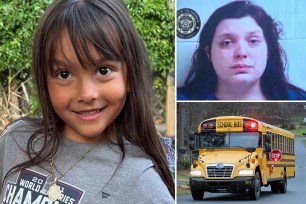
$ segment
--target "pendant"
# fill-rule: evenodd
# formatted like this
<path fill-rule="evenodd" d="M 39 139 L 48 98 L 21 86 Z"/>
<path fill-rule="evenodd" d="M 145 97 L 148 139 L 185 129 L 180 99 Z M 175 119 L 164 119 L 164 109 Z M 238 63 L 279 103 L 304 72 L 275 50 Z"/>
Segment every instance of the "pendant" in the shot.
<path fill-rule="evenodd" d="M 56 181 L 54 184 L 50 186 L 47 192 L 49 199 L 53 202 L 60 199 L 61 195 L 60 187 L 56 184 Z"/>

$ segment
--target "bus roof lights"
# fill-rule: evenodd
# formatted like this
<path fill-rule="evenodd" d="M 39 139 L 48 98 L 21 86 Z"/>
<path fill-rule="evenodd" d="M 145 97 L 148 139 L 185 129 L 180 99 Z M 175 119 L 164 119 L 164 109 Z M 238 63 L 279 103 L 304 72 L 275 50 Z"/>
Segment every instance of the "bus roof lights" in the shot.
<path fill-rule="evenodd" d="M 245 123 L 244 126 L 246 128 L 256 128 L 257 124 L 254 122 L 250 122 L 252 123 Z"/>
<path fill-rule="evenodd" d="M 258 123 L 256 121 L 247 119 L 243 121 L 244 132 L 245 131 L 257 131 L 258 127 Z"/>
<path fill-rule="evenodd" d="M 205 129 L 213 129 L 214 128 L 214 124 L 210 123 L 206 123 L 202 124 L 202 127 Z"/>

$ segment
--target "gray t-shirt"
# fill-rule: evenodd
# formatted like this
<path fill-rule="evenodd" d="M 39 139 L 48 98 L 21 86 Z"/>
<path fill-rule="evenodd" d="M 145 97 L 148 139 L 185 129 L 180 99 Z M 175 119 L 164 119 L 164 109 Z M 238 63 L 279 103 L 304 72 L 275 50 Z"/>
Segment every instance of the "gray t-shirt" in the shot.
<path fill-rule="evenodd" d="M 5 204 L 9 203 L 32 204 L 63 204 L 77 204 L 128 203 L 175 203 L 167 188 L 156 171 L 152 161 L 146 153 L 138 147 L 133 145 L 126 141 L 125 143 L 126 155 L 122 163 L 119 165 L 121 155 L 121 151 L 117 145 L 113 144 L 99 144 L 93 149 L 64 176 L 58 182 L 62 194 L 60 200 L 53 202 L 48 198 L 46 185 L 50 171 L 50 162 L 45 162 L 38 166 L 34 166 L 30 168 L 24 169 L 8 177 L 1 189 L 0 200 Z M 30 122 L 19 121 L 9 126 L 4 132 L 0 140 L 0 182 L 2 183 L 5 175 L 11 167 L 29 159 L 25 152 L 28 141 L 33 129 Z M 56 173 L 61 175 L 89 149 L 91 148 L 92 144 L 83 144 L 77 143 L 66 138 L 62 138 L 57 152 L 55 158 Z"/>

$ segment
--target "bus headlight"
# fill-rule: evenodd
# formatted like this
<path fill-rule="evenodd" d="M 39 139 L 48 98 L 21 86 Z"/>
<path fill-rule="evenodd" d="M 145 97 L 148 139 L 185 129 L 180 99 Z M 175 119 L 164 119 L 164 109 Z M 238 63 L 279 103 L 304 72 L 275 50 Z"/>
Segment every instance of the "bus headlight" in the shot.
<path fill-rule="evenodd" d="M 202 172 L 199 170 L 191 170 L 190 173 L 191 176 L 202 176 Z"/>
<path fill-rule="evenodd" d="M 240 170 L 238 174 L 239 175 L 254 175 L 254 171 L 252 170 Z"/>

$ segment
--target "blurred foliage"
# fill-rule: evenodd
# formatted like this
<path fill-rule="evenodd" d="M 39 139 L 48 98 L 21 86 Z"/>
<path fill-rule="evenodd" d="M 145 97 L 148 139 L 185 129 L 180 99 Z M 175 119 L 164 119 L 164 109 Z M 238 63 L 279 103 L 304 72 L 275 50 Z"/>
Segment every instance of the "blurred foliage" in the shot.
<path fill-rule="evenodd" d="M 125 0 L 125 2 L 133 19 L 136 28 L 144 40 L 148 50 L 153 69 L 154 75 L 154 87 L 157 89 L 163 89 L 162 94 L 164 95 L 166 91 L 166 77 L 168 73 L 174 73 L 174 64 L 175 55 L 174 38 L 175 34 L 174 11 L 174 3 L 167 0 L 136 0 Z"/>
<path fill-rule="evenodd" d="M 26 86 L 32 100 L 29 102 L 36 105 L 31 105 L 29 112 L 33 113 L 37 110 L 37 103 L 35 97 L 31 97 L 35 95 L 33 87 L 30 80 L 29 80 L 31 72 L 31 48 L 34 31 L 37 25 L 37 23 L 47 5 L 52 1 L 50 0 L 8 0 L 0 2 L 0 59 L 0 82 L 6 92 L 7 93 L 0 93 L 2 100 L 9 100 L 3 98 L 11 91 L 8 84 L 12 84 L 18 86 L 23 82 L 27 81 Z M 25 113 L 19 113 L 22 115 Z"/>
<path fill-rule="evenodd" d="M 44 8 L 50 3 L 50 0 L 37 0 L 33 1 L 19 0 L 1 1 L 0 6 L 0 13 L 1 15 L 0 24 L 0 73 L 1 83 L 7 83 L 8 77 L 8 69 L 14 74 L 20 72 L 18 77 L 16 79 L 21 81 L 26 80 L 29 76 L 29 71 L 31 67 L 31 47 L 34 30 L 35 30 L 38 20 L 43 13 Z"/>

